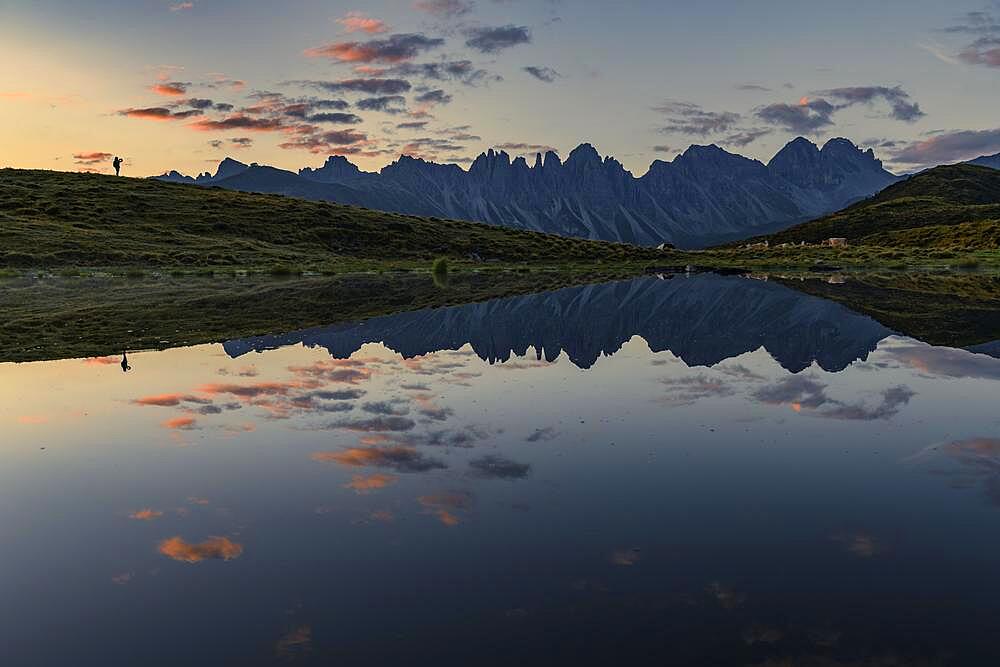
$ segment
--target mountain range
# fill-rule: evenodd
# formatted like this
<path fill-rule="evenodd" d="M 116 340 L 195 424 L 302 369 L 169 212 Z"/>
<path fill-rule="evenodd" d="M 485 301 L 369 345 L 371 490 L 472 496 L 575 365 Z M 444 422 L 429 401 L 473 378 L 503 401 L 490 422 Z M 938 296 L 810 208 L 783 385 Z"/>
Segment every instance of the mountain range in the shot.
<path fill-rule="evenodd" d="M 637 178 L 613 157 L 602 157 L 591 144 L 581 144 L 563 160 L 554 152 L 536 155 L 533 163 L 492 149 L 478 156 L 466 170 L 455 164 L 439 164 L 404 155 L 378 172 L 364 172 L 342 156 L 332 156 L 318 169 L 307 168 L 294 172 L 225 158 L 214 173 L 191 177 L 172 171 L 157 177 L 161 180 L 329 201 L 406 214 L 483 222 L 490 224 L 577 237 L 652 246 L 667 242 L 688 249 L 775 231 L 832 212 L 876 193 L 899 179 L 884 168 L 871 149 L 862 151 L 846 138 L 831 139 L 821 148 L 801 136 L 787 144 L 767 164 L 728 152 L 714 145 L 693 146 L 669 162 L 655 160 L 645 174 Z"/>
<path fill-rule="evenodd" d="M 334 358 L 347 359 L 367 343 L 380 342 L 407 359 L 442 350 L 457 350 L 469 343 L 477 356 L 490 363 L 504 362 L 533 348 L 538 358 L 554 361 L 564 352 L 576 367 L 591 368 L 602 356 L 612 356 L 635 335 L 642 337 L 653 352 L 670 351 L 690 366 L 710 366 L 763 347 L 784 369 L 797 374 L 815 363 L 828 372 L 838 372 L 875 350 L 880 340 L 894 333 L 873 319 L 828 300 L 803 294 L 779 283 L 708 274 L 662 279 L 651 277 L 492 300 L 474 304 L 409 312 L 290 333 L 225 341 L 225 351 L 231 358 L 294 344 L 325 348 Z"/>

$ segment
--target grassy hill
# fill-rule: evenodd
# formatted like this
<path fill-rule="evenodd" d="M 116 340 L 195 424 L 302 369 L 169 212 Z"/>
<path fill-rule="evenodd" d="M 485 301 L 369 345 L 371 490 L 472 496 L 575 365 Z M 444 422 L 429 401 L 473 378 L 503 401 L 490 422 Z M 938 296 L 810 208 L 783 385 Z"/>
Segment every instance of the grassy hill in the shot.
<path fill-rule="evenodd" d="M 784 243 L 817 243 L 832 237 L 844 237 L 852 244 L 892 247 L 956 248 L 994 249 L 1000 247 L 1000 170 L 964 164 L 936 167 L 888 187 L 877 195 L 833 214 L 754 241 L 768 239 L 772 245 Z"/>
<path fill-rule="evenodd" d="M 466 222 L 400 215 L 335 204 L 138 179 L 78 173 L 0 169 L 0 268 L 102 267 L 290 267 L 336 271 L 392 265 L 428 266 L 438 256 L 462 261 L 474 252 L 484 260 L 506 263 L 559 264 L 664 260 L 664 254 L 651 249 L 569 238 Z"/>

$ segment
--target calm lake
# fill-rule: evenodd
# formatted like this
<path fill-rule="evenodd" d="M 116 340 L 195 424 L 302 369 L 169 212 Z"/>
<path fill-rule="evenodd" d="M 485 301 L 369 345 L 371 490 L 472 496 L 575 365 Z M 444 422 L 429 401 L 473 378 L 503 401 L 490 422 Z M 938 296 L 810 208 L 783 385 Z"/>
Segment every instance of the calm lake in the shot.
<path fill-rule="evenodd" d="M 1000 408 L 1000 345 L 933 347 L 843 305 L 770 281 L 707 274 L 623 281 L 199 346 L 128 354 L 129 372 L 123 373 L 119 356 L 0 365 L 0 564 L 0 663 L 7 665 L 249 665 L 281 663 L 336 665 L 499 665 L 571 663 L 705 665 L 986 665 L 1000 660 Z"/>

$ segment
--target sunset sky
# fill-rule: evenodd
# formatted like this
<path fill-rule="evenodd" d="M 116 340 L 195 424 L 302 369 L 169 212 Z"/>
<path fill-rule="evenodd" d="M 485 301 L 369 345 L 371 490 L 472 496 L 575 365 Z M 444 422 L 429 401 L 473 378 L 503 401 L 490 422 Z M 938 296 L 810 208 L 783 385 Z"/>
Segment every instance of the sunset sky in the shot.
<path fill-rule="evenodd" d="M 211 170 L 226 155 L 290 169 L 320 165 L 330 154 L 344 154 L 364 169 L 378 169 L 403 153 L 463 165 L 489 147 L 504 147 L 514 155 L 552 148 L 563 154 L 587 140 L 640 176 L 654 159 L 671 159 L 691 143 L 714 144 L 765 161 L 788 140 L 802 134 L 818 141 L 841 135 L 874 149 L 890 168 L 902 170 L 1000 152 L 1000 3 L 983 0 L 804 1 L 794 0 L 689 2 L 642 0 L 613 3 L 596 0 L 418 0 L 357 2 L 245 0 L 45 0 L 37 2 L 0 1 L 0 166 L 109 171 L 112 154 L 126 157 L 126 175 L 145 176 L 176 169 L 189 173 Z"/>

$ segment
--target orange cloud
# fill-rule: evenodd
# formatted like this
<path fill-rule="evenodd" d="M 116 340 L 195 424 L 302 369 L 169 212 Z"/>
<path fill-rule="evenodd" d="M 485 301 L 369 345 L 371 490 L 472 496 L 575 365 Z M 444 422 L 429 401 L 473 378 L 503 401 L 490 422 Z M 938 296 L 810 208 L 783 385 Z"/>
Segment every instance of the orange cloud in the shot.
<path fill-rule="evenodd" d="M 163 516 L 163 511 L 154 510 L 149 508 L 145 508 L 129 514 L 129 518 L 144 521 L 150 521 Z"/>
<path fill-rule="evenodd" d="M 461 522 L 460 518 L 453 512 L 467 510 L 472 506 L 473 498 L 471 493 L 463 491 L 452 491 L 421 496 L 416 499 L 423 506 L 442 523 L 447 526 L 455 526 Z"/>
<path fill-rule="evenodd" d="M 169 394 L 164 394 L 148 396 L 133 400 L 132 402 L 139 405 L 148 406 L 171 407 L 177 406 L 183 401 L 193 398 L 198 402 L 200 399 L 177 393 Z"/>
<path fill-rule="evenodd" d="M 193 430 L 196 426 L 197 420 L 192 417 L 183 416 L 165 420 L 162 424 L 164 428 L 176 430 Z"/>
<path fill-rule="evenodd" d="M 390 485 L 396 481 L 397 477 L 387 474 L 378 473 L 370 476 L 357 475 L 353 476 L 351 482 L 345 485 L 345 488 L 349 488 L 354 490 L 360 494 L 366 493 L 370 491 L 384 488 Z"/>
<path fill-rule="evenodd" d="M 240 557 L 243 552 L 243 546 L 224 537 L 212 537 L 200 543 L 190 543 L 178 536 L 161 541 L 157 549 L 159 553 L 174 560 L 189 563 L 196 563 L 204 560 L 215 559 L 228 561 Z"/>
<path fill-rule="evenodd" d="M 237 113 L 219 120 L 205 119 L 199 120 L 189 125 L 191 129 L 204 132 L 238 130 L 260 132 L 277 131 L 284 127 L 279 119 L 254 118 L 245 114 Z"/>
<path fill-rule="evenodd" d="M 179 82 L 163 82 L 155 84 L 150 87 L 150 90 L 155 93 L 162 96 L 182 96 L 187 94 L 187 84 Z"/>
<path fill-rule="evenodd" d="M 48 423 L 48 417 L 41 415 L 23 415 L 18 417 L 17 421 L 21 424 L 30 425 L 38 425 Z"/>
<path fill-rule="evenodd" d="M 347 33 L 359 32 L 359 31 L 371 34 L 386 32 L 387 26 L 385 22 L 381 20 L 369 17 L 359 12 L 349 12 L 347 15 L 337 20 L 344 28 Z"/>

